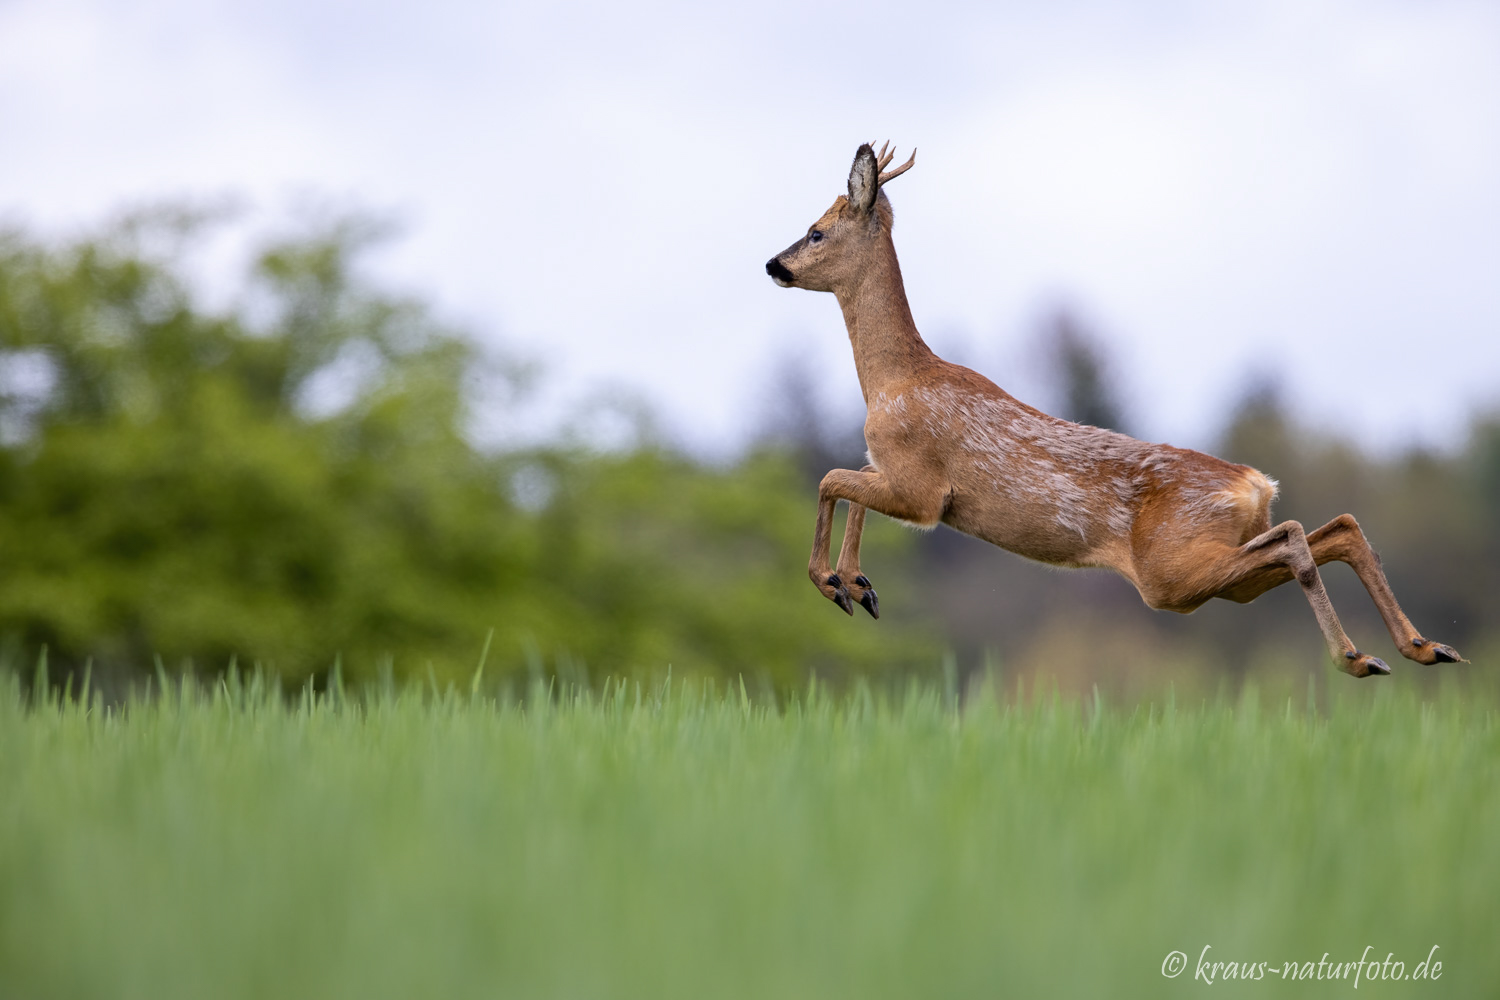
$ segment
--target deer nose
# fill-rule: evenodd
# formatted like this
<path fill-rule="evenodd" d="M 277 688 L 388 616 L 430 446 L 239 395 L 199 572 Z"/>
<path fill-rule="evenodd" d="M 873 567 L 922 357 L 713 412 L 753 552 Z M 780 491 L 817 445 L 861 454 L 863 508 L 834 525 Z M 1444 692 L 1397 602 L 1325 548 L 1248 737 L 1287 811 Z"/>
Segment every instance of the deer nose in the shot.
<path fill-rule="evenodd" d="M 790 284 L 793 280 L 793 275 L 785 266 L 780 263 L 778 258 L 771 258 L 766 265 L 766 270 L 767 274 L 780 284 Z"/>

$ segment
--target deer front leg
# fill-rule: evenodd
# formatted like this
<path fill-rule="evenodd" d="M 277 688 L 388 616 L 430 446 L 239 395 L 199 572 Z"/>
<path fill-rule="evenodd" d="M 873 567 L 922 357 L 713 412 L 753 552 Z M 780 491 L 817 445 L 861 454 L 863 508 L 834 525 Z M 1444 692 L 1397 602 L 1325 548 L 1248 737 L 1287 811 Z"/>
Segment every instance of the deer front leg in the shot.
<path fill-rule="evenodd" d="M 839 577 L 852 601 L 861 605 L 874 618 L 879 619 L 879 607 L 878 596 L 869 579 L 859 569 L 859 548 L 867 509 L 861 505 L 850 502 L 845 533 L 834 575 Z"/>
<path fill-rule="evenodd" d="M 834 575 L 838 577 L 845 588 L 851 601 L 860 605 L 874 618 L 879 619 L 879 606 L 878 595 L 867 577 L 860 571 L 860 544 L 867 510 L 864 506 L 850 501 L 845 531 Z M 875 465 L 866 465 L 860 471 L 864 473 L 876 472 Z"/>
<path fill-rule="evenodd" d="M 885 475 L 873 466 L 865 466 L 861 471 L 833 470 L 824 477 L 819 490 L 819 507 L 813 547 L 809 563 L 809 577 L 823 595 L 852 615 L 854 602 L 859 602 L 874 618 L 879 616 L 878 598 L 870 582 L 859 570 L 859 546 L 867 508 L 903 520 L 925 525 L 935 523 L 941 518 L 943 495 L 914 499 L 893 489 Z M 830 552 L 833 514 L 838 500 L 849 501 L 850 511 L 837 572 L 830 568 Z"/>
<path fill-rule="evenodd" d="M 824 495 L 820 489 L 818 514 L 815 526 L 815 536 L 808 569 L 809 577 L 822 594 L 852 616 L 853 612 L 853 602 L 842 576 L 832 570 L 830 564 L 830 550 L 833 517 L 838 498 Z M 850 522 L 856 519 L 855 511 L 859 509 L 861 522 L 864 508 L 850 507 Z"/>

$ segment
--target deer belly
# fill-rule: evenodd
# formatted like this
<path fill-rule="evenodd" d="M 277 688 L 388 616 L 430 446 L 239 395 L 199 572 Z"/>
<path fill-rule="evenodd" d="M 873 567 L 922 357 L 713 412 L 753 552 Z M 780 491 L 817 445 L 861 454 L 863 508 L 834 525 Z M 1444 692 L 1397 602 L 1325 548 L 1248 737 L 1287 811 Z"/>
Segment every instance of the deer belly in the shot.
<path fill-rule="evenodd" d="M 1129 517 L 1112 498 L 1092 495 L 1075 484 L 1040 483 L 1026 480 L 997 484 L 994 488 L 981 491 L 955 491 L 944 521 L 956 529 L 1032 560 L 1059 565 L 1083 565 L 1091 563 L 1090 554 L 1117 534 L 1129 531 Z"/>

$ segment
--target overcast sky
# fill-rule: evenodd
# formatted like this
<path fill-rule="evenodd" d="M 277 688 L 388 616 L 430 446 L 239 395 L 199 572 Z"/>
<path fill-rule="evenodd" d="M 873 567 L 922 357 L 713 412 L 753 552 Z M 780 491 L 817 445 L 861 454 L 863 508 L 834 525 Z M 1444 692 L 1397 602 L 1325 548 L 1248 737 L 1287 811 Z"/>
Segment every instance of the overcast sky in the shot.
<path fill-rule="evenodd" d="M 920 149 L 916 168 L 891 185 L 898 246 L 916 319 L 935 350 L 982 370 L 1023 399 L 1046 402 L 1030 358 L 1040 318 L 1065 303 L 1105 340 L 1141 434 L 1194 447 L 1210 444 L 1249 378 L 1279 376 L 1303 416 L 1385 452 L 1420 442 L 1455 446 L 1471 413 L 1500 405 L 1500 5 L 1489 0 L 950 4 L 501 4 L 174 0 L 0 0 L 0 217 L 52 234 L 76 230 L 123 206 L 167 197 L 236 194 L 269 211 L 311 191 L 400 219 L 405 235 L 382 255 L 382 271 L 479 336 L 544 362 L 554 402 L 617 385 L 649 397 L 681 440 L 714 451 L 740 440 L 761 420 L 763 388 L 781 356 L 815 364 L 828 407 L 853 413 L 861 400 L 833 297 L 775 287 L 762 269 L 841 193 L 858 142 L 885 137 Z"/>

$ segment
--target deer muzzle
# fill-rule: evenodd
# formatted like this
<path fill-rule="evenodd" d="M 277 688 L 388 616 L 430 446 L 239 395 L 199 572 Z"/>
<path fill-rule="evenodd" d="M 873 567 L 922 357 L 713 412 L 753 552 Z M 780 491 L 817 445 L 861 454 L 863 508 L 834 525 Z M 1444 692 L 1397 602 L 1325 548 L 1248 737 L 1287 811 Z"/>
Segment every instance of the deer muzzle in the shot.
<path fill-rule="evenodd" d="M 791 287 L 793 283 L 793 275 L 785 266 L 781 264 L 779 258 L 772 258 L 766 264 L 766 272 L 774 280 L 777 285 L 784 287 Z"/>

